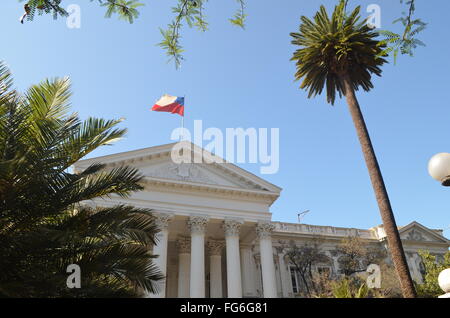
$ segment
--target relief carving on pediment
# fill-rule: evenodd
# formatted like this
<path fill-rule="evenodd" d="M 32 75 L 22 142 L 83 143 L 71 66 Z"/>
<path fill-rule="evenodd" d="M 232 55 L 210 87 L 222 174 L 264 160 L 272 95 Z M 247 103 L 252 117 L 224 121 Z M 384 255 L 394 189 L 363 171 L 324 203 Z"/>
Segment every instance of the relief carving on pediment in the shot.
<path fill-rule="evenodd" d="M 200 163 L 184 163 L 178 164 L 173 162 L 169 162 L 164 164 L 141 168 L 144 175 L 150 177 L 154 177 L 164 179 L 184 181 L 213 185 L 228 186 L 249 189 L 261 189 L 247 182 L 243 179 L 235 176 L 223 176 L 218 173 L 209 171 L 211 168 L 208 169 Z"/>
<path fill-rule="evenodd" d="M 166 165 L 150 171 L 146 171 L 145 173 L 147 176 L 160 178 L 177 180 L 191 182 L 211 184 L 219 184 L 213 180 L 206 175 L 201 169 L 194 164 L 190 163 L 184 163 L 178 164 L 174 163 L 170 163 Z"/>
<path fill-rule="evenodd" d="M 405 239 L 413 241 L 428 241 L 428 240 L 421 232 L 416 230 L 417 229 L 412 229 L 412 230 L 408 232 L 405 236 Z"/>

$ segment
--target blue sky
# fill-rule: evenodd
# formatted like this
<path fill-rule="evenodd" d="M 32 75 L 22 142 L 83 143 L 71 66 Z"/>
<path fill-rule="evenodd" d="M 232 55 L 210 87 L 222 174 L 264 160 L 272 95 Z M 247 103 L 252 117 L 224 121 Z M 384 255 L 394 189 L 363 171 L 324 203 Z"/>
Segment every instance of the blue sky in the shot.
<path fill-rule="evenodd" d="M 282 195 L 272 207 L 273 220 L 296 222 L 298 212 L 310 209 L 303 222 L 311 224 L 366 228 L 381 224 L 379 213 L 355 131 L 344 100 L 337 101 L 334 107 L 327 104 L 323 95 L 310 100 L 293 79 L 295 64 L 289 60 L 295 48 L 290 43 L 289 33 L 297 30 L 301 15 L 312 16 L 322 2 L 314 0 L 247 1 L 247 25 L 244 31 L 232 26 L 228 21 L 238 6 L 233 0 L 209 1 L 206 12 L 211 28 L 206 34 L 185 28 L 182 41 L 186 50 L 183 66 L 177 71 L 156 43 L 162 40 L 158 29 L 170 22 L 172 16 L 169 1 L 150 1 L 142 10 L 141 17 L 132 25 L 116 19 L 103 19 L 103 9 L 85 0 L 64 0 L 67 5 L 72 3 L 81 5 L 81 29 L 68 29 L 64 19 L 55 21 L 50 17 L 37 17 L 34 22 L 22 25 L 17 21 L 23 10 L 17 0 L 2 1 L 0 27 L 5 33 L 0 59 L 5 60 L 14 73 L 16 86 L 22 90 L 47 77 L 70 76 L 73 82 L 73 108 L 82 117 L 127 118 L 123 125 L 129 129 L 126 139 L 94 152 L 94 156 L 170 143 L 170 133 L 179 123 L 179 117 L 165 113 L 150 112 L 149 108 L 161 94 L 186 95 L 186 127 L 192 128 L 194 119 L 201 119 L 206 127 L 280 128 L 280 169 L 278 173 L 261 177 L 283 188 Z M 450 10 L 450 2 L 446 0 L 427 1 L 418 0 L 418 16 L 431 24 L 420 37 L 428 46 L 418 49 L 413 58 L 401 56 L 397 65 L 385 65 L 382 78 L 374 78 L 375 89 L 368 93 L 358 92 L 359 98 L 386 183 L 398 225 L 405 225 L 415 220 L 429 227 L 446 229 L 446 236 L 450 238 L 450 189 L 442 187 L 427 174 L 427 161 L 437 152 L 450 152 L 449 104 L 448 99 L 450 64 L 450 43 L 441 37 L 448 28 L 446 16 Z M 398 0 L 359 1 L 353 0 L 351 4 L 362 4 L 364 16 L 368 4 L 375 3 L 381 6 L 382 28 L 400 30 L 390 23 L 401 14 L 402 8 Z M 255 163 L 240 166 L 258 175 L 260 166 Z"/>

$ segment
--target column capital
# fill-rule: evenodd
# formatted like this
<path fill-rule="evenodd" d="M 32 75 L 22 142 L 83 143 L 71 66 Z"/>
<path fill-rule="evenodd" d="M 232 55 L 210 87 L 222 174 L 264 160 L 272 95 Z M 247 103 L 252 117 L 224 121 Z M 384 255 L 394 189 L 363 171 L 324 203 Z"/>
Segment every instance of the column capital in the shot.
<path fill-rule="evenodd" d="M 256 253 L 254 254 L 253 255 L 254 259 L 256 264 L 259 265 L 260 265 L 261 261 L 261 257 L 260 253 Z"/>
<path fill-rule="evenodd" d="M 209 255 L 212 256 L 221 256 L 222 254 L 222 250 L 224 246 L 224 242 L 215 240 L 209 240 L 207 243 L 207 247 Z"/>
<path fill-rule="evenodd" d="M 173 214 L 165 213 L 153 213 L 153 214 L 155 218 L 155 222 L 157 226 L 160 230 L 167 230 L 168 228 L 169 223 L 173 218 Z"/>
<path fill-rule="evenodd" d="M 256 227 L 256 232 L 259 239 L 270 238 L 273 231 L 275 227 L 272 223 L 268 222 L 259 222 Z"/>
<path fill-rule="evenodd" d="M 187 237 L 179 237 L 176 242 L 177 247 L 180 254 L 184 253 L 189 254 L 191 250 L 191 248 L 190 239 Z"/>
<path fill-rule="evenodd" d="M 191 233 L 195 233 L 204 234 L 206 229 L 207 221 L 208 223 L 208 218 L 205 216 L 191 216 L 187 222 L 188 227 L 191 232 Z"/>
<path fill-rule="evenodd" d="M 248 243 L 240 243 L 240 249 L 247 249 L 252 250 L 253 246 L 252 244 Z"/>
<path fill-rule="evenodd" d="M 244 221 L 232 219 L 225 219 L 223 223 L 223 227 L 225 234 L 225 236 L 239 236 L 239 234 L 240 228 Z"/>

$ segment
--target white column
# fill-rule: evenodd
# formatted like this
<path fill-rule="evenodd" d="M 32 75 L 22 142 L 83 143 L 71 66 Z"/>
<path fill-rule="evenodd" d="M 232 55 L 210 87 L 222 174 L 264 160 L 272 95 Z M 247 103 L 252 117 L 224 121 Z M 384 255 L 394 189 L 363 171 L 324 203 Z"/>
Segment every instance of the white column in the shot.
<path fill-rule="evenodd" d="M 240 251 L 241 257 L 241 263 L 242 285 L 243 297 L 257 297 L 256 288 L 256 284 L 254 275 L 255 269 L 256 271 L 256 266 L 252 260 L 253 256 L 252 255 L 252 251 L 251 246 L 247 245 L 241 245 Z"/>
<path fill-rule="evenodd" d="M 156 219 L 156 223 L 161 232 L 156 235 L 157 243 L 153 248 L 153 254 L 160 256 L 154 260 L 154 262 L 164 276 L 164 280 L 159 282 L 159 290 L 157 294 L 150 295 L 150 297 L 155 298 L 164 298 L 166 295 L 166 288 L 167 260 L 168 238 L 168 227 L 169 223 L 173 216 L 170 214 L 165 214 L 159 213 L 155 215 Z"/>
<path fill-rule="evenodd" d="M 280 270 L 278 257 L 276 253 L 273 257 L 274 257 L 273 262 L 274 262 L 275 270 L 276 291 L 276 297 L 281 298 L 282 296 L 282 287 Z"/>
<path fill-rule="evenodd" d="M 242 290 L 241 271 L 240 262 L 239 239 L 239 230 L 242 223 L 241 221 L 233 220 L 225 220 L 223 226 L 225 232 L 226 244 L 226 252 L 227 274 L 227 284 L 228 298 L 242 298 Z"/>
<path fill-rule="evenodd" d="M 262 298 L 264 296 L 263 293 L 262 272 L 261 269 L 261 260 L 260 253 L 255 255 L 254 254 L 254 258 L 256 269 L 254 272 L 254 276 L 255 288 L 257 292 L 257 296 L 258 298 Z"/>
<path fill-rule="evenodd" d="M 284 252 L 284 248 L 281 246 L 277 247 L 276 246 L 276 250 L 278 255 L 278 259 L 280 270 L 280 274 L 281 286 L 283 298 L 288 298 L 289 296 L 289 286 L 288 279 L 290 279 L 290 273 L 288 274 L 286 265 L 284 257 L 285 257 Z"/>
<path fill-rule="evenodd" d="M 178 298 L 188 298 L 190 289 L 190 250 L 191 248 L 190 243 L 190 239 L 186 237 L 181 237 L 177 240 L 178 254 L 179 258 L 178 260 L 179 264 L 178 273 Z"/>
<path fill-rule="evenodd" d="M 266 222 L 268 223 L 258 223 L 256 230 L 259 239 L 260 245 L 260 252 L 262 273 L 263 283 L 263 292 L 265 298 L 276 298 L 277 296 L 276 284 L 275 269 L 273 260 L 273 256 L 271 234 L 274 228 L 273 224 Z"/>
<path fill-rule="evenodd" d="M 190 280 L 190 298 L 205 298 L 205 247 L 204 249 L 205 241 L 205 231 L 207 222 L 207 218 L 202 216 L 191 216 L 188 222 L 188 225 L 191 232 L 191 257 Z"/>
<path fill-rule="evenodd" d="M 222 287 L 222 259 L 221 257 L 224 244 L 220 241 L 210 240 L 207 244 L 210 261 L 210 298 L 223 298 Z"/>

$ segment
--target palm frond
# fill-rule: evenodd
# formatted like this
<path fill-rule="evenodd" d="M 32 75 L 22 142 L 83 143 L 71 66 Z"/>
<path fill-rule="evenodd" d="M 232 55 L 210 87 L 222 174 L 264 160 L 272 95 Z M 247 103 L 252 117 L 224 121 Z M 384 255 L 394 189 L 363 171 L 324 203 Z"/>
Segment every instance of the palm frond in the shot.
<path fill-rule="evenodd" d="M 360 21 L 360 7 L 356 7 L 350 14 L 345 13 L 346 2 L 342 1 L 335 8 L 333 14 L 329 16 L 325 7 L 322 5 L 312 20 L 302 15 L 299 31 L 291 33 L 293 44 L 301 47 L 295 51 L 291 60 L 296 62 L 295 80 L 302 80 L 299 88 L 308 90 L 308 98 L 321 94 L 326 85 L 327 101 L 333 105 L 337 95 L 343 97 L 344 89 L 342 79 L 344 74 L 348 74 L 356 91 L 360 88 L 366 91 L 372 89 L 371 74 L 381 76 L 381 66 L 388 61 L 379 56 L 386 44 L 376 40 L 379 34 L 367 26 L 365 21 Z"/>
<path fill-rule="evenodd" d="M 165 278 L 152 260 L 158 256 L 151 254 L 151 246 L 157 244 L 156 235 L 159 230 L 151 211 L 130 206 L 119 205 L 107 208 L 90 208 L 84 203 L 95 198 L 116 196 L 126 197 L 135 191 L 142 190 L 142 177 L 137 170 L 126 166 L 111 169 L 103 163 L 96 163 L 81 171 L 72 174 L 67 168 L 86 155 L 99 147 L 110 144 L 125 134 L 126 130 L 117 128 L 119 121 L 90 118 L 82 123 L 75 113 L 70 114 L 70 81 L 66 79 L 47 80 L 31 87 L 24 95 L 12 90 L 12 76 L 4 64 L 0 62 L 0 269 L 0 297 L 139 297 L 143 292 L 158 292 L 158 280 Z M 68 289 L 66 285 L 67 274 L 66 269 L 72 263 L 82 267 L 82 289 Z"/>
<path fill-rule="evenodd" d="M 66 161 L 69 166 L 82 158 L 100 146 L 109 145 L 121 139 L 126 134 L 126 129 L 114 128 L 124 119 L 114 120 L 107 120 L 95 118 L 89 118 L 80 125 L 77 130 L 70 134 L 66 140 L 60 144 L 57 151 L 63 154 L 69 153 L 73 156 Z"/>

